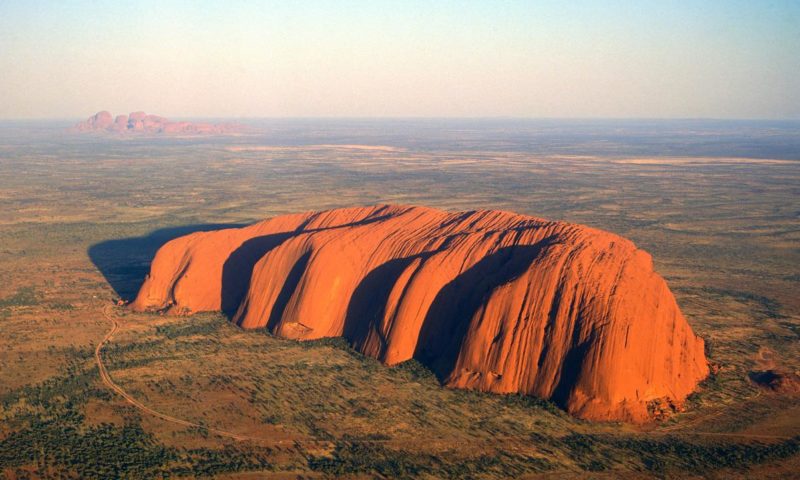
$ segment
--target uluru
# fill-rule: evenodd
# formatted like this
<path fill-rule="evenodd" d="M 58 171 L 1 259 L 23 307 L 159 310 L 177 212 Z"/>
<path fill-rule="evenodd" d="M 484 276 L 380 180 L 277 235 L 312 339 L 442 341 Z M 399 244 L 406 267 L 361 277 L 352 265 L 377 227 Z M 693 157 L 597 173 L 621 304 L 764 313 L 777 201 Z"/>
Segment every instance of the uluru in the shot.
<path fill-rule="evenodd" d="M 160 116 L 147 114 L 141 111 L 133 112 L 127 115 L 118 115 L 114 117 L 109 111 L 101 111 L 72 127 L 73 132 L 87 133 L 92 132 L 99 132 L 125 134 L 132 133 L 165 134 L 217 135 L 239 133 L 246 129 L 241 125 L 232 123 L 222 123 L 218 124 L 181 121 L 172 121 Z"/>
<path fill-rule="evenodd" d="M 302 340 L 344 336 L 357 351 L 391 366 L 414 358 L 431 368 L 445 386 L 499 393 L 518 393 L 552 400 L 573 415 L 584 419 L 641 422 L 651 419 L 654 405 L 678 407 L 708 373 L 703 340 L 694 334 L 663 278 L 654 271 L 651 256 L 621 236 L 585 226 L 499 211 L 447 212 L 425 207 L 383 205 L 278 216 L 249 226 L 189 234 L 162 245 L 152 262 L 151 270 L 130 308 L 139 311 L 156 310 L 178 315 L 204 311 L 226 311 L 234 323 L 245 329 L 263 328 L 280 337 Z"/>

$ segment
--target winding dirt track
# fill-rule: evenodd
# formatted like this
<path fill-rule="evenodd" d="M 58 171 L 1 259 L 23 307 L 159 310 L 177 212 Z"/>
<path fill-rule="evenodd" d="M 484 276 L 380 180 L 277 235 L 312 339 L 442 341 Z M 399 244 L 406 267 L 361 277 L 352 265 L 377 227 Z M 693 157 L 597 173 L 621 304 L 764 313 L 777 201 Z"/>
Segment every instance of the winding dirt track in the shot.
<path fill-rule="evenodd" d="M 102 349 L 110 340 L 117 331 L 119 327 L 118 321 L 111 315 L 110 311 L 113 307 L 109 305 L 103 308 L 103 315 L 112 325 L 111 329 L 96 347 L 95 352 L 95 358 L 100 374 L 101 379 L 105 385 L 125 399 L 129 403 L 141 411 L 168 422 L 188 427 L 203 429 L 220 436 L 234 439 L 240 441 L 257 441 L 261 443 L 265 442 L 277 445 L 285 444 L 290 442 L 280 440 L 268 439 L 245 435 L 205 426 L 196 423 L 171 416 L 155 410 L 143 404 L 115 383 L 109 374 L 102 360 Z"/>
<path fill-rule="evenodd" d="M 111 313 L 113 305 L 107 305 L 102 310 L 103 316 L 112 324 L 112 328 L 98 344 L 95 350 L 95 358 L 103 383 L 133 406 L 141 411 L 165 421 L 182 426 L 203 429 L 219 436 L 233 439 L 239 441 L 252 441 L 277 446 L 285 446 L 289 445 L 311 447 L 330 445 L 330 441 L 304 440 L 279 440 L 241 434 L 206 426 L 166 414 L 153 409 L 143 404 L 113 381 L 102 360 L 102 349 L 108 343 L 119 328 L 119 323 Z M 748 439 L 755 440 L 787 440 L 792 437 L 784 436 L 738 433 L 714 432 L 694 432 L 670 430 L 633 433 L 629 432 L 621 435 L 652 436 L 692 436 Z M 370 439 L 361 441 L 358 443 L 370 443 L 385 442 L 385 440 Z"/>

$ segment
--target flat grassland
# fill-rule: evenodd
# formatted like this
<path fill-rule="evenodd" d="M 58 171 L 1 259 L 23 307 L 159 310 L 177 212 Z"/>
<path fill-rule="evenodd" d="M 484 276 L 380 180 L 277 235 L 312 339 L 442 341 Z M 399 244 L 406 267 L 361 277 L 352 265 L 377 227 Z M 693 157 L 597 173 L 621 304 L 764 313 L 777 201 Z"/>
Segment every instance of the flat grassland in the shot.
<path fill-rule="evenodd" d="M 334 475 L 370 478 L 496 478 L 511 477 L 596 478 L 678 476 L 787 478 L 800 470 L 800 394 L 789 386 L 774 389 L 756 382 L 764 371 L 782 372 L 790 379 L 800 368 L 800 163 L 788 149 L 770 142 L 771 129 L 725 147 L 709 146 L 695 133 L 647 134 L 644 144 L 588 129 L 575 138 L 553 127 L 540 137 L 505 124 L 499 135 L 487 135 L 479 125 L 376 125 L 354 121 L 344 124 L 266 123 L 263 136 L 199 138 L 132 138 L 64 136 L 56 126 L 0 125 L 0 475 L 10 478 L 324 477 Z M 578 421 L 542 399 L 443 389 L 424 366 L 414 361 L 391 368 L 353 352 L 341 338 L 300 343 L 234 327 L 221 313 L 178 317 L 131 313 L 108 305 L 135 295 L 156 249 L 169 239 L 192 231 L 244 224 L 283 213 L 377 203 L 417 204 L 457 210 L 494 208 L 590 225 L 626 236 L 651 253 L 696 333 L 704 337 L 715 372 L 689 400 L 687 411 L 644 426 Z M 120 327 L 99 352 L 113 381 L 147 407 L 190 424 L 178 424 L 137 409 L 103 383 L 93 354 L 111 328 L 114 318 Z M 741 124 L 714 135 L 737 138 Z M 217 434 L 218 430 L 249 438 L 244 441 Z M 782 138 L 799 135 L 791 127 Z"/>

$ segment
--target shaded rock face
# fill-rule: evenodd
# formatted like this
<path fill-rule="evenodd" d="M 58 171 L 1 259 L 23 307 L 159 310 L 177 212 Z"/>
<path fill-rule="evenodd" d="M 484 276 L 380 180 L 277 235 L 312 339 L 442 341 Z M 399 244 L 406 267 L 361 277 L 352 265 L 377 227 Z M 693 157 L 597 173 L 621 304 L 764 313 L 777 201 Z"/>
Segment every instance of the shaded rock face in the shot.
<path fill-rule="evenodd" d="M 246 329 L 265 328 L 278 336 L 303 340 L 344 335 L 356 349 L 389 365 L 416 358 L 432 368 L 446 386 L 502 393 L 518 392 L 553 400 L 572 414 L 586 419 L 640 421 L 649 419 L 647 404 L 661 400 L 678 406 L 708 372 L 703 341 L 693 334 L 663 279 L 654 272 L 651 257 L 624 238 L 592 228 L 497 211 L 450 213 L 422 207 L 375 206 L 281 216 L 242 228 L 196 233 L 167 242 L 156 254 L 149 274 L 132 306 L 136 310 L 165 310 L 178 314 L 214 310 L 227 311 L 236 324 Z"/>
<path fill-rule="evenodd" d="M 243 126 L 234 124 L 216 124 L 185 122 L 174 122 L 158 115 L 149 115 L 144 112 L 134 112 L 127 115 L 119 115 L 112 119 L 112 115 L 108 111 L 103 111 L 76 125 L 71 129 L 76 132 L 140 133 L 161 134 L 225 134 L 238 133 L 245 130 Z"/>

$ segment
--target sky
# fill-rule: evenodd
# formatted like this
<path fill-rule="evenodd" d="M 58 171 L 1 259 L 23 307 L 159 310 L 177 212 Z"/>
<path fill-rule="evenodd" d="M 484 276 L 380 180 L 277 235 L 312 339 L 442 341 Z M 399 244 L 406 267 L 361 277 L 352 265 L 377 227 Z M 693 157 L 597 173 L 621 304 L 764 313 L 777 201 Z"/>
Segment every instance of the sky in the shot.
<path fill-rule="evenodd" d="M 0 119 L 81 118 L 105 109 L 115 114 L 138 110 L 178 118 L 201 117 L 503 117 L 548 118 L 800 118 L 800 0 L 608 1 L 346 1 L 250 1 L 240 0 L 74 1 L 0 0 Z"/>

